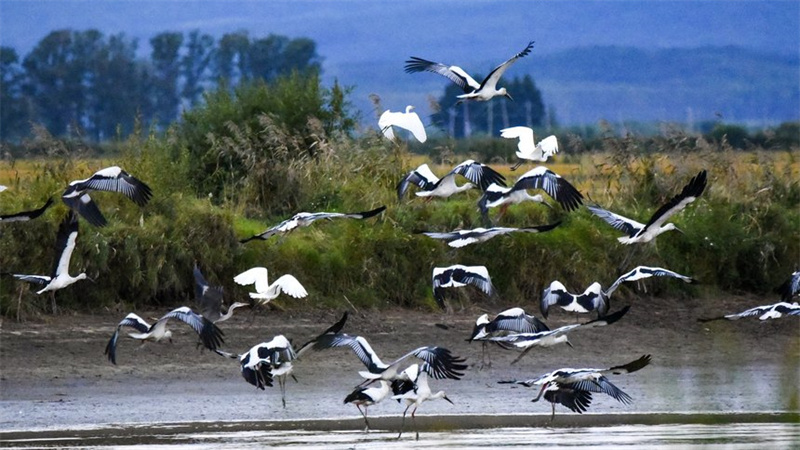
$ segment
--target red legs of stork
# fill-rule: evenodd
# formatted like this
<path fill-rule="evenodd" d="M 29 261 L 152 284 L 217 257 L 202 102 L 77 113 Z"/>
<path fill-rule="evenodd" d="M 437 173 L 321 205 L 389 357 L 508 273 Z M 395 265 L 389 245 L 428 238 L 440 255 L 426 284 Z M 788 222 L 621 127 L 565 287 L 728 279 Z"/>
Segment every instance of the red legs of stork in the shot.
<path fill-rule="evenodd" d="M 401 423 L 401 428 L 399 433 L 396 439 L 400 439 L 401 436 L 404 428 L 404 423 L 406 415 L 408 410 L 414 404 L 410 404 L 404 411 Z M 415 431 L 416 435 L 416 440 L 420 439 L 419 438 L 419 434 L 415 423 L 415 413 L 417 409 L 415 406 L 411 414 L 412 421 L 412 425 Z"/>

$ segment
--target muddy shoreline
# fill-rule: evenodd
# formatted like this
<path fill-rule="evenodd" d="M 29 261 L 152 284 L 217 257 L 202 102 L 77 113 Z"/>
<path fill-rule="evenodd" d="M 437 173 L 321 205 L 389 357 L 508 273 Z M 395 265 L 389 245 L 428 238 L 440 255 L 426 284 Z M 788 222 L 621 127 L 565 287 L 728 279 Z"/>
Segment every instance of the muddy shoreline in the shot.
<path fill-rule="evenodd" d="M 493 350 L 492 366 L 480 370 L 480 345 L 466 343 L 476 317 L 484 311 L 497 312 L 513 305 L 492 305 L 444 314 L 426 311 L 352 311 L 345 332 L 364 336 L 387 362 L 420 345 L 441 345 L 466 358 L 470 366 L 463 379 L 432 381 L 432 389 L 444 389 L 455 403 L 428 402 L 419 409 L 420 417 L 455 417 L 468 423 L 471 417 L 495 417 L 486 427 L 549 420 L 550 405 L 530 402 L 535 393 L 525 388 L 497 384 L 498 380 L 527 378 L 561 367 L 599 367 L 625 363 L 645 354 L 653 354 L 653 364 L 639 372 L 611 380 L 635 399 L 630 406 L 596 394 L 588 413 L 580 416 L 560 407 L 556 409 L 556 422 L 575 423 L 632 420 L 636 417 L 665 417 L 669 415 L 718 414 L 743 418 L 750 414 L 792 413 L 800 412 L 800 321 L 792 317 L 767 322 L 751 321 L 698 323 L 696 318 L 718 315 L 720 307 L 733 312 L 766 302 L 749 296 L 713 300 L 640 298 L 617 302 L 614 309 L 631 303 L 631 312 L 616 325 L 572 333 L 573 349 L 563 346 L 533 351 L 516 365 L 509 365 L 518 353 Z M 120 341 L 117 366 L 109 364 L 102 352 L 117 322 L 127 313 L 119 311 L 94 315 L 70 314 L 43 317 L 19 323 L 6 319 L 0 326 L 0 432 L 109 426 L 126 427 L 138 424 L 244 423 L 249 424 L 327 421 L 347 429 L 363 423 L 356 408 L 341 401 L 361 381 L 356 372 L 364 367 L 348 349 L 314 352 L 296 364 L 297 382 L 288 381 L 286 410 L 281 407 L 278 387 L 259 392 L 241 378 L 236 362 L 195 347 L 196 338 L 189 329 L 179 324 L 173 325 L 174 343 L 139 345 L 129 340 Z M 282 333 L 298 345 L 339 319 L 341 311 L 304 311 L 270 311 L 251 318 L 244 314 L 224 323 L 226 350 L 239 352 Z M 369 408 L 377 423 L 398 420 L 404 407 L 390 400 Z M 555 313 L 548 322 L 551 328 L 574 322 L 573 315 Z M 160 316 L 160 310 L 144 316 Z"/>

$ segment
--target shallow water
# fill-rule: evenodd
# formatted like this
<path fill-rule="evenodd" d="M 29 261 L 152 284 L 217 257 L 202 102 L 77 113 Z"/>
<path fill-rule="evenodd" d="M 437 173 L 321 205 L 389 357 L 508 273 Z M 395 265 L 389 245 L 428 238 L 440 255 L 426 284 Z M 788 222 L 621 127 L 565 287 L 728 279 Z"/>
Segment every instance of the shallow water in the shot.
<path fill-rule="evenodd" d="M 484 448 L 529 447 L 534 446 L 538 449 L 559 448 L 578 448 L 609 449 L 623 447 L 657 449 L 701 448 L 708 449 L 750 449 L 757 446 L 773 449 L 787 449 L 800 447 L 800 423 L 787 423 L 670 424 L 548 428 L 544 427 L 475 429 L 451 431 L 420 431 L 418 441 L 410 426 L 398 441 L 396 431 L 376 430 L 369 433 L 352 430 L 323 431 L 289 430 L 226 431 L 210 430 L 171 433 L 163 427 L 126 429 L 85 430 L 79 437 L 65 431 L 60 436 L 51 434 L 4 439 L 1 446 L 12 448 L 115 448 L 133 445 L 144 449 L 175 448 L 203 449 L 208 448 L 253 448 L 276 447 L 336 449 L 373 448 L 444 448 L 455 449 L 480 447 Z"/>

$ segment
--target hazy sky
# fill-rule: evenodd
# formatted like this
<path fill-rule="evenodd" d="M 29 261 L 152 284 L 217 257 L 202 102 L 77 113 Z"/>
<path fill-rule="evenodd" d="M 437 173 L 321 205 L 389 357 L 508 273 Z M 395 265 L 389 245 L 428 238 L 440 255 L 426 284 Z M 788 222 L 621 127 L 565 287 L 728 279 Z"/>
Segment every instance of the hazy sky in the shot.
<path fill-rule="evenodd" d="M 776 1 L 659 1 L 611 0 L 607 1 L 413 0 L 258 0 L 200 1 L 178 0 L 1 0 L 0 5 L 0 44 L 15 47 L 22 57 L 51 30 L 67 28 L 79 30 L 95 28 L 107 34 L 122 32 L 138 40 L 141 53 L 149 52 L 148 39 L 161 31 L 188 31 L 196 29 L 217 37 L 227 32 L 246 30 L 255 38 L 273 33 L 294 37 L 309 37 L 317 42 L 319 55 L 323 57 L 323 76 L 328 82 L 335 77 L 347 85 L 361 81 L 371 71 L 395 70 L 401 76 L 403 61 L 413 55 L 451 64 L 459 64 L 474 73 L 486 73 L 497 64 L 523 48 L 528 41 L 536 40 L 535 54 L 546 54 L 577 46 L 614 45 L 639 47 L 643 49 L 732 45 L 772 53 L 797 55 L 800 50 L 800 0 Z M 520 73 L 531 72 L 536 63 L 536 58 L 524 58 L 514 69 Z M 440 91 L 444 83 L 435 77 L 418 77 L 420 82 Z M 359 100 L 365 102 L 366 93 L 358 92 Z"/>

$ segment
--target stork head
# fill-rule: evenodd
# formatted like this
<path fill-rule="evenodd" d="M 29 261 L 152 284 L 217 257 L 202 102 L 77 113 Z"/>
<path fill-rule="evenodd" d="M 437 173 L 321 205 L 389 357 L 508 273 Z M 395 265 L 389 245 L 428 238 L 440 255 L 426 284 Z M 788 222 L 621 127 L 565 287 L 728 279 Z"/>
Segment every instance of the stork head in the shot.
<path fill-rule="evenodd" d="M 163 337 L 168 339 L 170 343 L 173 343 L 172 338 L 172 334 L 171 330 L 166 330 Z"/>
<path fill-rule="evenodd" d="M 662 232 L 673 230 L 680 232 L 681 234 L 685 234 L 684 232 L 672 223 L 668 223 L 661 228 Z"/>
<path fill-rule="evenodd" d="M 433 399 L 439 399 L 439 398 L 443 399 L 452 404 L 455 404 L 452 402 L 453 401 L 449 399 L 444 391 L 439 391 L 430 398 Z"/>
<path fill-rule="evenodd" d="M 514 101 L 514 100 L 511 95 L 507 92 L 506 88 L 503 87 L 498 90 L 498 94 L 504 96 L 508 98 L 509 100 Z"/>
<path fill-rule="evenodd" d="M 415 109 L 415 107 L 411 105 L 407 105 L 406 109 L 405 110 L 406 115 Z"/>

